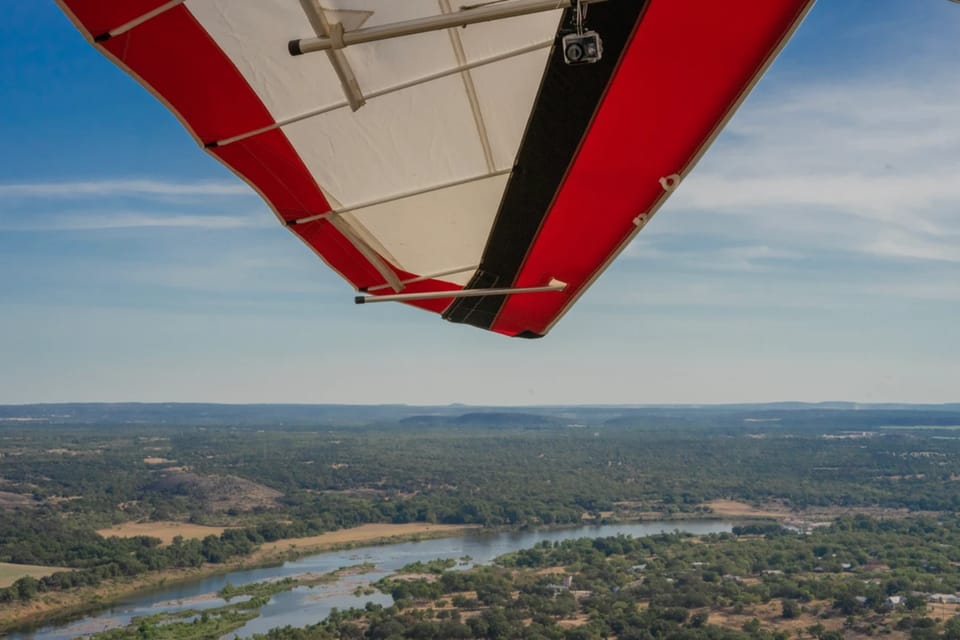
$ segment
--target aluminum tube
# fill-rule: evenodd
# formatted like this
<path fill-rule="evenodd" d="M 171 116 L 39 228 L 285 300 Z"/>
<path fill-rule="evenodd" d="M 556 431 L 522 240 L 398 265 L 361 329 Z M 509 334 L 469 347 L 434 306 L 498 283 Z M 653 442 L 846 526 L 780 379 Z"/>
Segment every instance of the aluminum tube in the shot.
<path fill-rule="evenodd" d="M 465 10 L 451 14 L 444 14 L 347 32 L 342 34 L 343 47 L 351 45 L 457 27 L 571 7 L 575 4 L 575 0 L 517 0 L 510 4 L 488 6 Z M 289 43 L 289 50 L 292 55 L 328 50 L 335 48 L 334 40 L 326 37 L 296 39 Z M 585 5 L 603 2 L 607 0 L 580 0 Z"/>
<path fill-rule="evenodd" d="M 378 296 L 355 296 L 355 304 L 363 304 L 376 302 L 425 300 L 434 299 L 480 297 L 495 295 L 506 295 L 563 291 L 566 287 L 566 283 L 554 281 L 549 285 L 537 287 L 517 288 L 464 289 L 458 290 L 404 294 L 397 294 Z"/>

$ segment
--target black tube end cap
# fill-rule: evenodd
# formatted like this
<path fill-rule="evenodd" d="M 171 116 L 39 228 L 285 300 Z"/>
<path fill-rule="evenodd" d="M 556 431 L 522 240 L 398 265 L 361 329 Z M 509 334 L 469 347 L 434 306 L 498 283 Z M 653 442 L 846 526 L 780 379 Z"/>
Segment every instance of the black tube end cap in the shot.
<path fill-rule="evenodd" d="M 514 337 L 526 339 L 540 339 L 544 337 L 544 334 L 537 333 L 533 331 L 529 330 L 525 330 L 525 331 L 515 334 Z"/>

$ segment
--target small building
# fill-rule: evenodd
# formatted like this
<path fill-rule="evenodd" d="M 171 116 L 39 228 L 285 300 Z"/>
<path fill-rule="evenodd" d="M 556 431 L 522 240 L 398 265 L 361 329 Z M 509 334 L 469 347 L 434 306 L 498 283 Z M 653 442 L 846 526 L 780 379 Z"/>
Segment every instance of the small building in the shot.
<path fill-rule="evenodd" d="M 931 603 L 950 604 L 960 604 L 960 596 L 953 594 L 947 594 L 936 593 L 927 595 L 927 601 Z"/>

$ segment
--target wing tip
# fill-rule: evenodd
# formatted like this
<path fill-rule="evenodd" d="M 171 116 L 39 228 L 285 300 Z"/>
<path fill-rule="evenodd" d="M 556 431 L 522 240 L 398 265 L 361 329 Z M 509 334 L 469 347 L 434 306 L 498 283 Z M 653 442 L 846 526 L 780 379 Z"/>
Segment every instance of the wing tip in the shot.
<path fill-rule="evenodd" d="M 531 330 L 526 330 L 515 334 L 514 333 L 513 337 L 527 339 L 539 339 L 545 337 L 546 334 L 537 333 Z"/>

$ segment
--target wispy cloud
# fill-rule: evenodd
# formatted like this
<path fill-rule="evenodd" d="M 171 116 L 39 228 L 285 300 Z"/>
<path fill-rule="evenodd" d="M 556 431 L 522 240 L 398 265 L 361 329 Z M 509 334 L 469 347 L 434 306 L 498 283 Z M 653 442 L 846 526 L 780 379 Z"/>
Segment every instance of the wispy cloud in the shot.
<path fill-rule="evenodd" d="M 36 216 L 28 217 L 21 216 L 6 220 L 0 219 L 0 230 L 5 231 L 33 232 L 38 231 L 92 231 L 150 228 L 224 230 L 268 226 L 275 223 L 275 219 L 267 211 L 248 215 L 227 215 L 144 212 L 121 212 L 119 213 L 93 214 L 83 213 L 45 217 Z"/>
<path fill-rule="evenodd" d="M 662 263 L 667 262 L 682 265 L 687 268 L 729 271 L 755 271 L 768 269 L 775 262 L 800 259 L 804 256 L 800 253 L 783 248 L 775 248 L 762 244 L 695 246 L 666 247 L 658 246 L 656 242 L 648 238 L 634 241 L 622 255 L 622 259 L 632 259 L 655 260 Z"/>
<path fill-rule="evenodd" d="M 906 232 L 893 229 L 884 229 L 878 233 L 866 243 L 862 247 L 864 251 L 878 255 L 891 257 L 950 262 L 960 264 L 960 237 L 946 238 L 938 237 L 927 234 L 919 234 Z"/>
<path fill-rule="evenodd" d="M 251 188 L 239 182 L 182 182 L 130 179 L 101 180 L 0 184 L 0 197 L 35 198 L 68 198 L 102 196 L 242 196 L 253 194 Z"/>
<path fill-rule="evenodd" d="M 708 213 L 724 221 L 716 230 L 746 245 L 766 245 L 777 251 L 785 249 L 801 253 L 827 250 L 900 259 L 960 262 L 960 155 L 960 122 L 956 118 L 956 104 L 960 103 L 960 78 L 952 68 L 928 69 L 916 76 L 892 70 L 888 76 L 845 81 L 779 84 L 748 101 L 727 132 L 668 205 L 672 212 L 702 215 Z"/>

